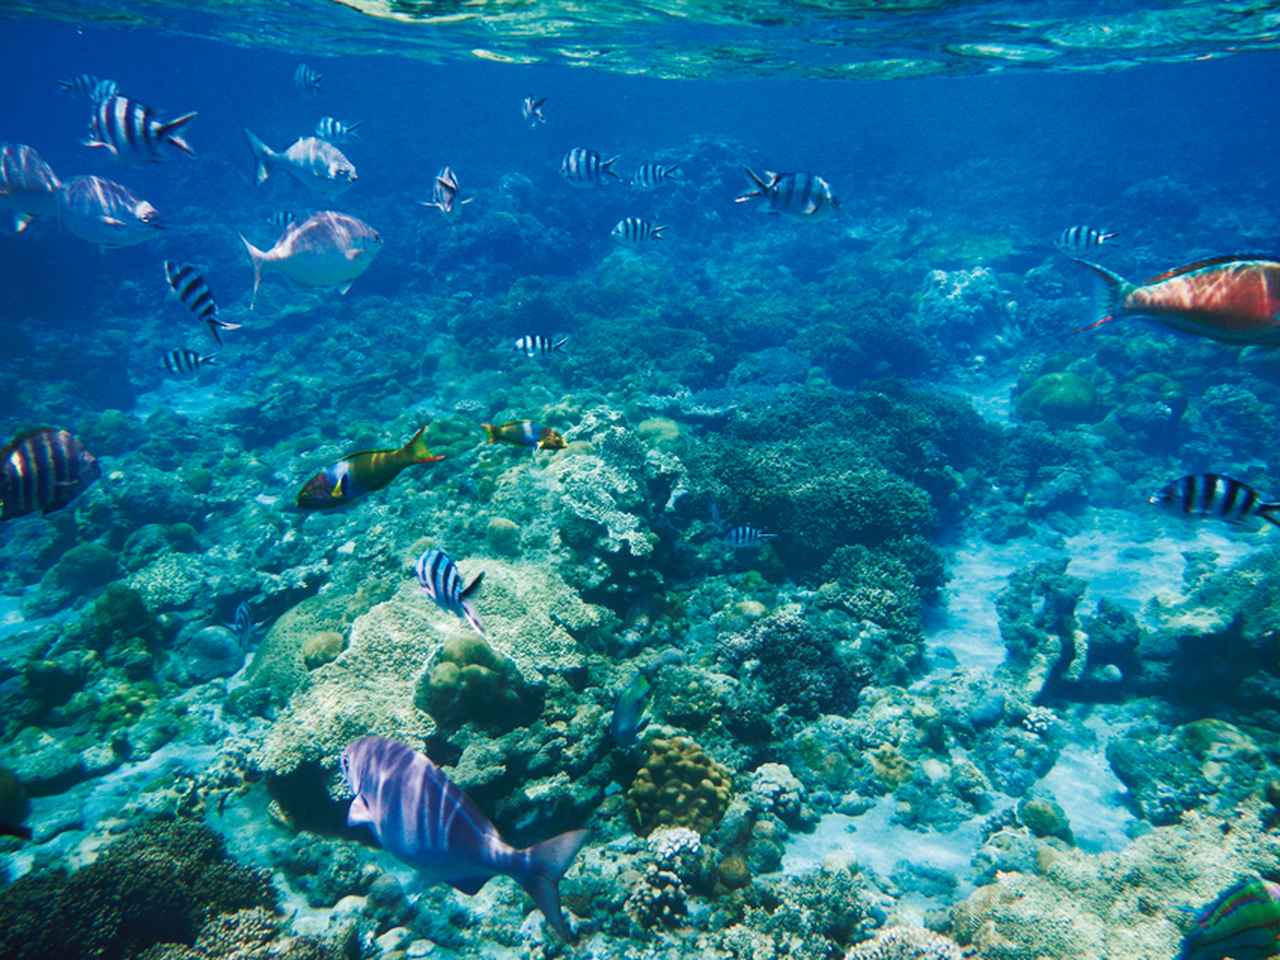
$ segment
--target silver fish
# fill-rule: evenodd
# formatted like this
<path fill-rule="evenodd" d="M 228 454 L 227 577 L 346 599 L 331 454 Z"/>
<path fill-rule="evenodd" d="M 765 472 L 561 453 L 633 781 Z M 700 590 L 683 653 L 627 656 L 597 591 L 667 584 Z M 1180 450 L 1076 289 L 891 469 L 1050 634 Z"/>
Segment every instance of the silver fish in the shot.
<path fill-rule="evenodd" d="M 766 171 L 763 178 L 747 167 L 743 170 L 754 185 L 753 189 L 735 198 L 736 203 L 750 202 L 758 198 L 766 198 L 768 213 L 786 213 L 798 216 L 810 217 L 839 208 L 839 203 L 828 181 L 822 177 L 811 173 Z"/>
<path fill-rule="evenodd" d="M 557 934 L 567 941 L 573 938 L 561 909 L 558 884 L 588 837 L 585 829 L 564 833 L 525 849 L 515 849 L 505 842 L 494 825 L 466 794 L 425 755 L 395 741 L 369 735 L 348 745 L 341 757 L 342 777 L 355 795 L 348 812 L 348 826 L 368 826 L 382 847 L 420 872 L 428 880 L 446 883 L 465 894 L 474 895 L 495 875 L 509 875 L 527 891 Z"/>
<path fill-rule="evenodd" d="M 256 179 L 258 184 L 264 183 L 275 168 L 284 168 L 300 183 L 327 197 L 334 197 L 348 189 L 357 179 L 356 168 L 341 150 L 326 141 L 313 137 L 300 138 L 283 152 L 273 150 L 246 128 L 245 134 L 257 163 Z"/>
<path fill-rule="evenodd" d="M 254 285 L 250 308 L 253 309 L 264 274 L 277 271 L 300 285 L 315 287 L 338 286 L 344 295 L 355 279 L 367 270 L 382 247 L 382 239 L 378 231 L 355 217 L 332 211 L 322 211 L 312 215 L 302 222 L 289 225 L 270 250 L 262 251 L 240 235 L 254 269 Z"/>
<path fill-rule="evenodd" d="M 55 173 L 32 147 L 22 144 L 4 144 L 0 149 L 0 209 L 12 212 L 15 233 L 24 231 L 34 216 L 54 217 L 57 212 L 57 192 L 61 184 Z"/>
<path fill-rule="evenodd" d="M 460 188 L 456 174 L 449 165 L 445 165 L 439 172 L 433 185 L 432 201 L 419 201 L 420 205 L 437 208 L 445 215 L 452 214 L 458 206 L 471 202 L 473 197 L 457 200 Z"/>
<path fill-rule="evenodd" d="M 65 228 L 80 238 L 107 248 L 130 246 L 153 238 L 162 227 L 157 210 L 152 204 L 135 196 L 125 187 L 117 182 L 94 176 L 78 176 L 63 184 L 57 194 L 59 219 Z"/>
<path fill-rule="evenodd" d="M 84 142 L 87 147 L 104 149 L 117 158 L 158 162 L 162 157 L 160 146 L 167 144 L 190 156 L 194 156 L 194 151 L 178 131 L 198 116 L 194 111 L 168 121 L 161 120 L 151 108 L 137 101 L 119 95 L 115 95 L 98 103 L 91 121 L 89 136 Z"/>

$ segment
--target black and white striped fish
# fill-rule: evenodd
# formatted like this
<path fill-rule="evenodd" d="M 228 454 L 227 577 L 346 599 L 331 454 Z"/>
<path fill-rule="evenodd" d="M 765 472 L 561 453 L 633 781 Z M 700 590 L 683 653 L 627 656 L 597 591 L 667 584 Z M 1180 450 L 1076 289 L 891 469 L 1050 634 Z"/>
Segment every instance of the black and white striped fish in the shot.
<path fill-rule="evenodd" d="M 170 373 L 176 375 L 189 375 L 197 372 L 203 365 L 215 363 L 217 354 L 201 355 L 199 352 L 184 348 L 177 348 L 165 354 L 162 362 L 165 369 Z"/>
<path fill-rule="evenodd" d="M 484 576 L 483 571 L 475 576 L 464 588 L 462 578 L 453 560 L 442 551 L 434 548 L 426 551 L 419 557 L 415 568 L 418 581 L 424 592 L 442 609 L 464 619 L 481 637 L 485 635 L 477 615 L 467 598 L 477 590 Z"/>
<path fill-rule="evenodd" d="M 233 620 L 223 626 L 235 635 L 242 649 L 247 651 L 252 647 L 263 624 L 253 620 L 247 601 L 243 601 L 235 608 Z"/>
<path fill-rule="evenodd" d="M 522 101 L 522 117 L 531 127 L 535 127 L 546 122 L 542 109 L 547 99 L 546 97 L 539 98 L 527 97 Z"/>
<path fill-rule="evenodd" d="M 420 205 L 438 208 L 443 214 L 450 215 L 460 206 L 470 202 L 475 198 L 458 199 L 460 186 L 456 173 L 447 163 L 438 173 L 433 185 L 432 200 L 428 201 L 419 201 Z"/>
<path fill-rule="evenodd" d="M 680 164 L 665 165 L 652 162 L 648 162 L 641 165 L 632 177 L 631 184 L 639 189 L 652 190 L 666 183 L 682 183 L 682 178 L 675 175 L 680 171 Z"/>
<path fill-rule="evenodd" d="M 160 146 L 167 143 L 189 156 L 194 156 L 194 151 L 177 131 L 195 118 L 197 113 L 191 112 L 169 121 L 161 121 L 149 106 L 116 94 L 98 104 L 90 125 L 90 133 L 84 145 L 94 148 L 102 148 L 121 159 L 148 160 L 155 162 L 161 159 Z"/>
<path fill-rule="evenodd" d="M 224 321 L 219 318 L 217 305 L 205 280 L 195 267 L 189 264 L 180 264 L 167 259 L 164 263 L 165 276 L 171 291 L 178 300 L 199 319 L 205 322 L 215 341 L 221 346 L 220 330 L 240 329 L 241 325 Z"/>
<path fill-rule="evenodd" d="M 0 450 L 0 520 L 7 520 L 39 510 L 45 515 L 63 508 L 95 482 L 101 474 L 101 467 L 78 438 L 65 430 L 47 427 L 20 434 Z"/>
<path fill-rule="evenodd" d="M 768 540 L 775 538 L 777 534 L 769 533 L 750 525 L 739 525 L 730 529 L 724 536 L 724 541 L 735 549 L 746 548 L 757 548 L 761 546 Z"/>
<path fill-rule="evenodd" d="M 283 229 L 296 221 L 297 218 L 294 212 L 290 210 L 277 210 L 270 214 L 266 219 L 268 223 L 280 229 Z"/>
<path fill-rule="evenodd" d="M 1064 229 L 1058 238 L 1056 245 L 1059 249 L 1072 253 L 1084 253 L 1093 251 L 1116 238 L 1118 234 L 1114 232 L 1108 232 L 1084 225 L 1075 225 Z"/>
<path fill-rule="evenodd" d="M 608 177 L 621 182 L 621 177 L 612 170 L 612 165 L 620 158 L 616 155 L 604 160 L 599 152 L 587 148 L 575 147 L 564 156 L 560 168 L 561 175 L 574 187 L 589 187 L 600 186 Z"/>
<path fill-rule="evenodd" d="M 70 94 L 83 96 L 95 104 L 114 96 L 118 93 L 118 86 L 115 81 L 107 79 L 101 79 L 91 74 L 83 73 L 66 80 L 60 80 L 59 84 L 62 91 Z"/>
<path fill-rule="evenodd" d="M 1183 476 L 1167 485 L 1149 498 L 1149 503 L 1169 511 L 1185 515 L 1216 516 L 1231 523 L 1240 524 L 1251 518 L 1258 518 L 1280 526 L 1280 501 L 1265 501 L 1255 488 L 1233 478 L 1212 473 Z"/>
<path fill-rule="evenodd" d="M 357 121 L 346 123 L 330 116 L 324 116 L 317 123 L 315 129 L 315 136 L 335 144 L 357 141 L 360 139 L 357 129 L 362 125 L 362 121 Z"/>
<path fill-rule="evenodd" d="M 323 76 L 305 63 L 299 63 L 294 72 L 293 79 L 295 89 L 305 95 L 312 95 L 318 92 Z"/>
<path fill-rule="evenodd" d="M 786 213 L 798 216 L 810 217 L 839 207 L 839 202 L 825 178 L 808 172 L 779 172 L 766 170 L 763 178 L 747 167 L 743 170 L 754 185 L 753 189 L 735 198 L 736 203 L 750 202 L 758 198 L 766 198 L 768 213 Z"/>
<path fill-rule="evenodd" d="M 655 225 L 648 221 L 637 217 L 625 217 L 617 223 L 611 232 L 611 236 L 618 240 L 626 242 L 640 242 L 650 240 L 663 239 L 663 232 L 667 229 L 667 225 Z"/>
<path fill-rule="evenodd" d="M 514 350 L 523 353 L 528 357 L 533 357 L 539 354 L 548 355 L 563 348 L 569 338 L 566 336 L 558 340 L 539 334 L 521 336 L 515 341 Z"/>

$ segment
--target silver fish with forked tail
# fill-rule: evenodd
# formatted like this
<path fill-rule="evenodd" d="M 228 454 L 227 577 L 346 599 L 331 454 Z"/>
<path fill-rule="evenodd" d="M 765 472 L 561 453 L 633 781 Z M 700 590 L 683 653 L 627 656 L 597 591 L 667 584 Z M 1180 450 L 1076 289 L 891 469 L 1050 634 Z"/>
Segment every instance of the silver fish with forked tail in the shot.
<path fill-rule="evenodd" d="M 561 909 L 558 883 L 587 839 L 586 830 L 569 831 L 524 849 L 513 848 L 503 840 L 495 826 L 465 793 L 426 756 L 401 743 L 379 736 L 367 736 L 348 745 L 341 757 L 342 775 L 355 796 L 348 812 L 348 825 L 368 825 L 380 845 L 433 881 L 443 882 L 468 895 L 476 894 L 494 875 L 510 875 L 529 893 L 553 929 L 565 940 L 573 939 Z"/>
<path fill-rule="evenodd" d="M 261 250 L 241 236 L 254 270 L 254 285 L 250 308 L 254 308 L 263 276 L 267 272 L 280 273 L 299 285 L 314 287 L 337 286 L 344 295 L 355 280 L 369 268 L 382 246 L 382 238 L 378 231 L 355 217 L 332 211 L 314 213 L 303 222 L 289 224 L 271 250 Z"/>

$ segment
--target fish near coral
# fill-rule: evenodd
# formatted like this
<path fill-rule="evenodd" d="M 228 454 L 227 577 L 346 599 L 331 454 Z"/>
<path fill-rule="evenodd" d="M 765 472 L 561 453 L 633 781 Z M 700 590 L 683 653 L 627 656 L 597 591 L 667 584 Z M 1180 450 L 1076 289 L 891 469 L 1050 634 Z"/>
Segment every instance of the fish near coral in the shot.
<path fill-rule="evenodd" d="M 1137 285 L 1102 266 L 1079 258 L 1071 258 L 1094 273 L 1102 281 L 1105 298 L 1103 317 L 1079 330 L 1088 330 L 1128 316 L 1147 316 L 1170 328 L 1225 343 L 1241 345 L 1280 345 L 1280 262 L 1260 256 L 1232 255 L 1198 261 L 1168 271 Z"/>
<path fill-rule="evenodd" d="M 463 619 L 483 638 L 485 633 L 477 615 L 467 599 L 479 588 L 484 576 L 483 571 L 475 576 L 466 586 L 453 560 L 441 550 L 433 548 L 424 552 L 419 558 L 415 567 L 416 576 L 422 589 L 438 607 Z"/>
<path fill-rule="evenodd" d="M 408 466 L 438 462 L 444 459 L 443 455 L 433 455 L 427 446 L 424 424 L 402 448 L 354 452 L 327 467 L 308 481 L 297 495 L 297 506 L 306 509 L 321 509 L 343 505 L 386 486 Z"/>
<path fill-rule="evenodd" d="M 347 746 L 341 757 L 342 775 L 355 796 L 348 811 L 349 826 L 367 825 L 382 847 L 419 871 L 428 880 L 446 883 L 465 894 L 474 895 L 495 875 L 509 875 L 527 891 L 556 933 L 566 941 L 573 939 L 561 909 L 558 884 L 588 837 L 585 829 L 567 832 L 522 850 L 507 844 L 489 819 L 457 785 L 425 755 L 401 743 L 381 737 L 367 736 Z"/>
<path fill-rule="evenodd" d="M 302 222 L 288 225 L 273 247 L 266 251 L 258 249 L 241 234 L 241 238 L 254 270 L 254 284 L 250 307 L 254 307 L 263 276 L 268 271 L 281 273 L 299 285 L 314 287 L 337 286 L 344 295 L 355 280 L 367 270 L 382 247 L 382 238 L 378 231 L 357 218 L 333 211 L 322 211 L 312 215 Z"/>
<path fill-rule="evenodd" d="M 552 428 L 545 427 L 530 420 L 512 420 L 499 425 L 485 423 L 481 425 L 486 434 L 488 445 L 503 443 L 518 446 L 532 447 L 536 450 L 555 450 L 564 449 L 567 445 L 562 435 Z"/>
<path fill-rule="evenodd" d="M 637 740 L 647 721 L 646 710 L 647 699 L 651 691 L 651 685 L 644 672 L 637 672 L 625 688 L 620 691 L 615 700 L 610 726 L 610 735 L 616 745 L 623 748 L 631 747 Z"/>
<path fill-rule="evenodd" d="M 1221 960 L 1227 956 L 1235 960 L 1263 960 L 1280 951 L 1280 885 L 1254 877 L 1244 879 L 1227 888 L 1195 915 L 1194 927 L 1184 936 L 1177 960 Z"/>
<path fill-rule="evenodd" d="M 101 467 L 79 439 L 67 431 L 53 428 L 42 428 L 18 435 L 0 450 L 0 520 L 7 520 L 39 510 L 45 515 L 63 508 L 90 487 L 101 474 Z"/>

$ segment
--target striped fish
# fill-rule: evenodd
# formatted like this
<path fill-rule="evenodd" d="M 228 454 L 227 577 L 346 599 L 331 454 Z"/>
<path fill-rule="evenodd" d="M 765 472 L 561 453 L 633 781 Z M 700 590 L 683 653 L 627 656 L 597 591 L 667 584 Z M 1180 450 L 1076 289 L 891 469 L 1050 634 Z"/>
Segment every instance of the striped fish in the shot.
<path fill-rule="evenodd" d="M 732 528 L 725 534 L 724 541 L 735 549 L 744 548 L 757 548 L 762 546 L 767 540 L 775 538 L 776 534 L 769 533 L 750 525 L 739 525 Z"/>
<path fill-rule="evenodd" d="M 299 63 L 294 72 L 293 79 L 295 89 L 302 94 L 309 96 L 318 93 L 323 76 L 305 63 Z"/>
<path fill-rule="evenodd" d="M 611 236 L 618 240 L 626 242 L 638 242 L 663 239 L 663 232 L 667 229 L 667 225 L 655 225 L 646 220 L 636 217 L 625 217 L 617 223 L 611 231 Z"/>
<path fill-rule="evenodd" d="M 766 171 L 763 178 L 747 167 L 743 171 L 754 185 L 753 189 L 735 198 L 736 203 L 749 202 L 762 197 L 767 200 L 767 210 L 771 213 L 786 213 L 798 216 L 811 217 L 826 211 L 837 209 L 840 205 L 828 181 L 822 177 L 811 173 Z"/>
<path fill-rule="evenodd" d="M 494 875 L 510 875 L 528 892 L 552 928 L 566 941 L 573 939 L 561 909 L 558 884 L 588 837 L 583 829 L 564 833 L 525 849 L 511 848 L 476 804 L 425 755 L 388 738 L 369 736 L 351 743 L 343 752 L 340 762 L 343 778 L 355 796 L 348 811 L 348 826 L 367 826 L 383 848 L 418 870 L 428 881 L 443 882 L 468 895 L 476 894 Z"/>
<path fill-rule="evenodd" d="M 454 212 L 456 207 L 471 202 L 472 198 L 457 200 L 460 188 L 456 174 L 449 165 L 445 165 L 438 173 L 433 186 L 432 201 L 418 201 L 421 205 L 439 209 L 442 214 L 448 215 Z"/>
<path fill-rule="evenodd" d="M 333 143 L 342 143 L 356 141 L 360 139 L 357 129 L 362 125 L 362 121 L 345 123 L 330 116 L 324 116 L 317 123 L 315 129 L 315 136 Z"/>
<path fill-rule="evenodd" d="M 1231 523 L 1240 524 L 1253 516 L 1280 526 L 1280 518 L 1275 515 L 1280 509 L 1280 502 L 1264 501 L 1256 489 L 1233 478 L 1211 473 L 1184 476 L 1167 485 L 1149 498 L 1149 503 L 1183 515 L 1216 516 Z"/>
<path fill-rule="evenodd" d="M 107 79 L 101 79 L 91 74 L 83 73 L 66 80 L 60 80 L 59 85 L 63 92 L 84 97 L 92 103 L 97 104 L 118 94 L 118 86 L 115 81 Z"/>
<path fill-rule="evenodd" d="M 12 212 L 14 232 L 23 232 L 35 215 L 52 217 L 57 215 L 57 192 L 61 186 L 60 180 L 34 148 L 23 144 L 2 144 L 0 148 L 0 209 Z"/>
<path fill-rule="evenodd" d="M 569 338 L 566 336 L 558 340 L 539 334 L 521 336 L 515 341 L 514 350 L 522 353 L 531 358 L 539 354 L 548 355 L 563 348 Z"/>
<path fill-rule="evenodd" d="M 631 184 L 638 189 L 653 190 L 667 182 L 676 183 L 682 182 L 681 178 L 674 175 L 680 171 L 680 164 L 664 165 L 652 162 L 648 162 L 641 165 L 632 177 Z"/>
<path fill-rule="evenodd" d="M 177 348 L 163 355 L 162 364 L 165 370 L 174 375 L 188 375 L 196 373 L 203 365 L 215 363 L 217 354 L 202 355 L 196 351 L 184 348 Z"/>
<path fill-rule="evenodd" d="M 256 640 L 258 632 L 263 624 L 253 620 L 247 601 L 242 601 L 235 609 L 232 622 L 224 623 L 224 627 L 235 635 L 242 649 L 247 650 L 251 648 Z"/>
<path fill-rule="evenodd" d="M 268 223 L 280 229 L 283 229 L 296 221 L 296 216 L 294 212 L 290 210 L 278 210 L 270 214 L 266 219 Z"/>
<path fill-rule="evenodd" d="M 535 128 L 539 125 L 546 122 L 542 109 L 547 97 L 535 98 L 531 96 L 524 98 L 522 105 L 522 117 L 530 126 Z"/>
<path fill-rule="evenodd" d="M 165 276 L 171 291 L 178 300 L 199 319 L 206 323 L 210 333 L 220 347 L 222 343 L 219 331 L 240 329 L 241 325 L 227 322 L 219 319 L 217 306 L 207 284 L 202 275 L 190 264 L 179 265 L 174 261 L 166 260 L 164 264 Z"/>
<path fill-rule="evenodd" d="M 1224 890 L 1210 903 L 1196 913 L 1194 925 L 1184 936 L 1177 960 L 1220 960 L 1226 956 L 1240 960 L 1262 960 L 1275 954 L 1280 947 L 1280 886 L 1255 876 L 1242 879 Z"/>
<path fill-rule="evenodd" d="M 120 159 L 145 159 L 156 163 L 161 159 L 160 146 L 167 143 L 191 157 L 195 153 L 177 131 L 195 118 L 197 113 L 191 112 L 169 121 L 161 121 L 150 107 L 117 94 L 98 104 L 91 122 L 89 135 L 84 144 L 92 148 L 103 148 Z"/>
<path fill-rule="evenodd" d="M 483 571 L 475 576 L 464 589 L 461 576 L 454 561 L 442 551 L 433 548 L 423 553 L 418 560 L 415 568 L 418 581 L 423 591 L 442 609 L 464 619 L 482 638 L 485 634 L 475 611 L 466 598 L 476 591 L 484 577 Z"/>
<path fill-rule="evenodd" d="M 612 169 L 612 165 L 620 158 L 616 156 L 604 160 L 599 152 L 587 148 L 575 147 L 564 156 L 560 168 L 561 175 L 574 187 L 591 187 L 600 186 L 608 176 L 621 182 L 621 178 Z"/>
<path fill-rule="evenodd" d="M 1115 239 L 1119 235 L 1114 232 L 1105 232 L 1082 224 L 1069 227 L 1062 231 L 1057 241 L 1057 248 L 1070 253 L 1082 253 L 1089 252 Z"/>
<path fill-rule="evenodd" d="M 0 450 L 0 520 L 7 520 L 39 510 L 45 515 L 64 507 L 90 487 L 101 474 L 101 468 L 94 456 L 89 453 L 79 439 L 67 431 L 54 428 L 41 428 L 18 435 Z"/>

